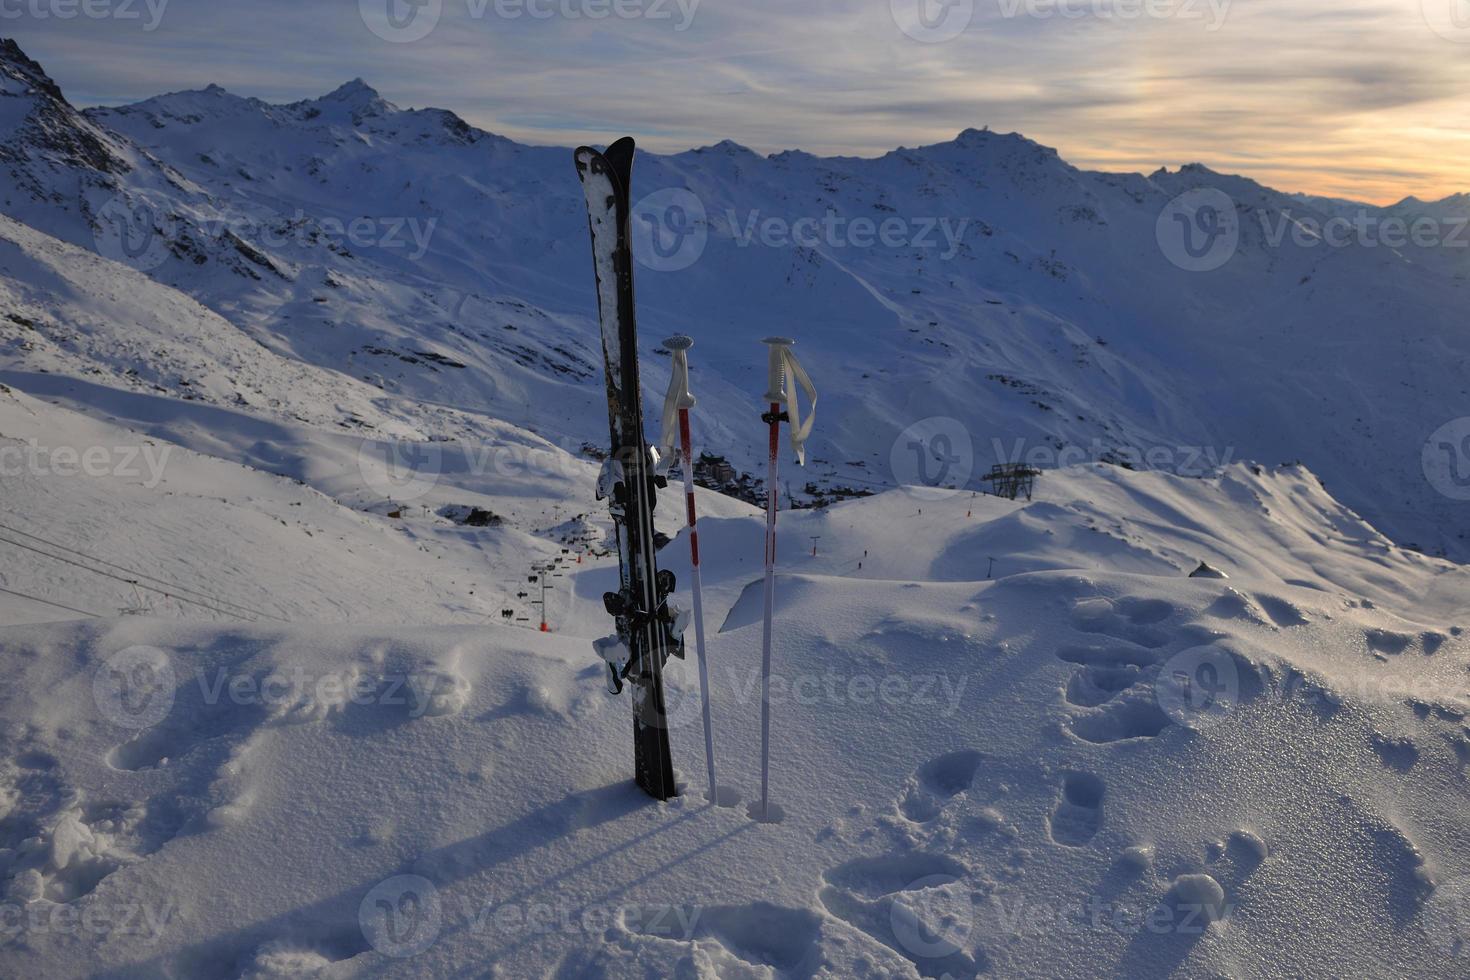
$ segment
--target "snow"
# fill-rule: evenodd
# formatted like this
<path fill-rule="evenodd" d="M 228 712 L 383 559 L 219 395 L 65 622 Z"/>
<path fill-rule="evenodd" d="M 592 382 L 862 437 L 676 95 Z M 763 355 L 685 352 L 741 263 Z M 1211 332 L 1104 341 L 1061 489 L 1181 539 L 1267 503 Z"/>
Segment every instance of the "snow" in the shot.
<path fill-rule="evenodd" d="M 696 447 L 759 459 L 760 337 L 790 323 L 824 397 L 805 481 L 881 492 L 778 518 L 771 822 L 751 818 L 759 792 L 762 513 L 745 502 L 697 491 L 720 805 L 709 805 L 695 664 L 672 660 L 666 672 L 679 798 L 655 805 L 634 787 L 627 701 L 607 695 L 592 641 L 609 630 L 602 597 L 618 580 L 605 505 L 593 499 L 607 419 L 582 199 L 567 154 L 460 129 L 444 112 L 396 110 L 359 80 L 321 100 L 276 107 L 211 88 L 58 119 L 114 149 L 133 169 L 106 177 L 27 141 L 0 219 L 0 676 L 0 976 L 680 976 L 697 977 L 1465 975 L 1470 938 L 1466 789 L 1470 590 L 1466 567 L 1404 545 L 1456 544 L 1458 510 L 1408 472 L 1462 384 L 1454 272 L 1426 256 L 1269 253 L 1255 237 L 1219 279 L 1183 279 L 1144 252 L 1159 204 L 1195 180 L 1270 208 L 1313 205 L 1201 168 L 1146 177 L 1084 174 L 1022 137 L 984 132 L 870 161 L 758 156 L 732 144 L 639 162 L 639 187 L 696 187 L 710 215 L 706 254 L 679 278 L 638 267 L 643 337 L 695 334 Z M 250 237 L 274 271 L 216 237 L 145 270 L 97 255 L 87 212 L 115 192 L 178 214 L 186 230 L 222 217 L 314 227 L 368 213 L 440 219 L 424 256 Z M 1029 500 L 913 486 L 895 454 L 914 425 L 921 434 L 969 432 L 977 468 L 1013 439 L 1234 447 L 1195 475 L 1085 461 L 1044 469 Z M 909 252 L 740 246 L 725 207 L 740 211 L 975 214 L 990 229 L 946 266 Z M 683 604 L 691 576 L 681 494 L 668 489 L 656 514 Z M 527 572 L 549 562 L 548 633 L 536 630 Z M 665 368 L 645 342 L 646 400 L 656 405 Z M 5 81 L 0 103 L 48 99 Z M 499 521 L 459 524 L 476 507 Z"/>
<path fill-rule="evenodd" d="M 773 791 L 785 819 L 759 825 L 739 806 L 708 808 L 693 664 L 670 668 L 672 732 L 684 796 L 655 806 L 632 787 L 626 703 L 606 695 L 589 640 L 607 628 L 597 597 L 617 573 L 609 557 L 568 570 L 569 604 L 551 635 L 494 624 L 405 627 L 194 623 L 135 617 L 4 630 L 6 784 L 16 802 L 6 822 L 5 875 L 14 908 L 140 909 L 135 922 L 96 941 L 30 928 L 0 954 L 9 974 L 81 975 L 121 966 L 136 973 L 454 975 L 476 966 L 515 976 L 562 971 L 814 975 L 1038 975 L 1392 972 L 1451 977 L 1437 894 L 1470 871 L 1443 794 L 1463 764 L 1466 594 L 1458 567 L 1409 553 L 1375 554 L 1349 532 L 1281 551 L 1274 539 L 1318 528 L 1330 498 L 1302 471 L 1237 472 L 1212 483 L 1098 467 L 1049 473 L 1037 502 L 924 501 L 900 490 L 818 511 L 782 514 L 783 541 L 823 526 L 825 554 L 783 552 L 775 649 Z M 711 672 L 721 777 L 749 802 L 758 791 L 759 617 L 742 609 L 759 573 L 762 516 L 751 508 L 709 520 L 703 551 Z M 1222 651 L 1239 676 L 1229 712 L 1197 716 L 1154 693 L 1202 642 Z M 984 576 L 986 555 L 963 541 L 1035 510 L 1030 568 Z M 120 688 L 96 685 L 142 658 L 168 710 L 155 724 L 131 728 Z M 1139 531 L 1131 549 L 1096 531 L 1088 553 L 1065 525 L 1119 492 L 1135 502 L 1116 516 Z M 1118 569 L 1119 555 L 1193 556 L 1205 542 L 1220 550 L 1231 580 L 1188 579 L 1186 568 Z M 1197 495 L 1201 521 L 1184 529 L 1149 523 L 1148 515 Z M 1370 559 L 1393 566 L 1362 598 L 1342 586 Z M 938 539 L 956 555 L 935 578 L 913 562 Z M 1235 483 L 1302 501 L 1296 513 L 1258 506 Z M 1380 656 L 1374 630 L 1411 638 L 1401 652 Z M 320 544 L 343 558 L 368 532 Z M 679 573 L 688 549 L 677 540 L 662 556 Z M 66 418 L 59 408 L 25 398 L 27 409 Z M 272 544 L 240 540 L 237 556 Z"/>

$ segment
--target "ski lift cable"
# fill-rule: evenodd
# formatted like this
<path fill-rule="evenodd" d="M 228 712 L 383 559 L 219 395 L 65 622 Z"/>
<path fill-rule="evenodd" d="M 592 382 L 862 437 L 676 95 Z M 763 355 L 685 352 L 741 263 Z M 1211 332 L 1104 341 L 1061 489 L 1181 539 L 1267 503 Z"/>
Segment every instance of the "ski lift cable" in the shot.
<path fill-rule="evenodd" d="M 103 618 L 98 614 L 67 605 L 6 588 L 0 587 L 0 593 L 8 594 L 69 611 L 93 618 Z"/>
<path fill-rule="evenodd" d="M 241 611 L 264 618 L 280 621 L 284 620 L 236 602 L 219 598 L 203 592 L 178 585 L 168 581 L 95 556 L 37 535 L 0 523 L 0 529 L 42 543 L 48 547 L 82 557 L 97 564 L 118 570 L 134 576 L 139 579 L 154 582 L 175 592 L 193 596 L 222 606 L 233 607 Z"/>
<path fill-rule="evenodd" d="M 160 588 L 89 566 L 71 559 L 51 554 L 29 545 L 0 536 L 0 542 L 10 544 L 49 558 L 129 585 L 155 592 L 178 601 L 206 608 L 223 615 L 239 619 L 245 618 L 239 612 L 223 608 L 175 594 Z"/>

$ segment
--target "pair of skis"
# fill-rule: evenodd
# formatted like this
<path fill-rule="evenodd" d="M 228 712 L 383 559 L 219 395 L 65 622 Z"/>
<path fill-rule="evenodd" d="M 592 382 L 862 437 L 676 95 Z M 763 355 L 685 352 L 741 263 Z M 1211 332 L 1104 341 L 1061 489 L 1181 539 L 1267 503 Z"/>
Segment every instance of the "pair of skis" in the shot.
<path fill-rule="evenodd" d="M 660 801 L 677 794 L 670 753 L 662 671 L 670 654 L 683 658 L 684 616 L 667 601 L 675 586 L 673 573 L 657 570 L 653 539 L 653 513 L 657 488 L 665 485 L 658 452 L 647 446 L 643 431 L 632 276 L 630 181 L 635 141 L 625 137 L 601 152 L 587 146 L 575 150 L 575 161 L 586 199 L 596 277 L 611 434 L 611 450 L 599 480 L 598 496 L 609 500 L 619 555 L 619 591 L 605 594 L 605 606 L 615 619 L 616 633 L 594 644 L 608 666 L 610 691 L 619 692 L 627 679 L 633 686 L 636 783 Z M 774 337 L 764 340 L 769 345 L 767 411 L 762 417 L 769 425 L 764 629 L 762 652 L 762 791 L 760 819 L 769 819 L 770 690 L 777 495 L 777 462 L 780 422 L 789 421 L 798 464 L 804 464 L 804 444 L 812 425 L 812 414 L 803 421 L 793 385 L 801 388 L 814 411 L 816 391 L 791 351 L 792 340 Z M 664 456 L 672 461 L 675 422 L 682 456 L 687 522 L 690 532 L 695 627 L 711 804 L 719 801 L 714 755 L 707 663 L 705 649 L 689 411 L 696 404 L 688 383 L 689 337 L 677 336 L 664 343 L 673 355 L 673 374 L 663 413 Z"/>

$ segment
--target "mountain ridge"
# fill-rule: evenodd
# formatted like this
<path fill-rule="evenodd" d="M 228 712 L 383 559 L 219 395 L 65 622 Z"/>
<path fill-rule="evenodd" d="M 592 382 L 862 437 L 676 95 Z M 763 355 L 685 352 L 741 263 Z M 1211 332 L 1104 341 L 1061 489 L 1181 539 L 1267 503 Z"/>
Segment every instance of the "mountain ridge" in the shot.
<path fill-rule="evenodd" d="M 669 257 L 640 244 L 639 290 L 646 348 L 668 332 L 694 333 L 702 444 L 749 473 L 758 472 L 762 441 L 747 417 L 759 375 L 757 340 L 777 327 L 797 337 L 824 395 L 810 472 L 793 477 L 798 501 L 913 481 L 912 426 L 947 426 L 963 441 L 964 485 L 1019 447 L 1050 465 L 1077 455 L 1166 470 L 1201 457 L 1307 461 L 1347 502 L 1400 542 L 1440 554 L 1464 554 L 1464 508 L 1427 479 L 1420 452 L 1463 397 L 1470 346 L 1455 316 L 1470 269 L 1463 252 L 1356 241 L 1328 246 L 1319 234 L 1336 212 L 1199 164 L 1145 175 L 1082 171 L 1027 137 L 968 128 L 951 141 L 865 158 L 756 153 L 729 141 L 675 155 L 640 154 L 634 191 L 665 245 L 698 243 Z M 115 258 L 193 298 L 268 349 L 373 385 L 401 416 L 429 418 L 425 405 L 444 405 L 530 429 L 572 450 L 606 436 L 593 294 L 587 272 L 585 214 L 565 148 L 527 146 L 471 126 L 444 109 L 397 109 L 365 83 L 350 82 L 324 97 L 277 107 L 210 88 L 66 116 L 67 123 L 108 145 L 129 169 L 103 171 L 0 120 L 0 160 L 32 194 L 0 209 L 42 232 Z M 1235 241 L 1217 268 L 1197 271 L 1169 210 L 1202 194 L 1235 209 Z M 652 411 L 667 367 L 650 356 L 644 394 Z"/>

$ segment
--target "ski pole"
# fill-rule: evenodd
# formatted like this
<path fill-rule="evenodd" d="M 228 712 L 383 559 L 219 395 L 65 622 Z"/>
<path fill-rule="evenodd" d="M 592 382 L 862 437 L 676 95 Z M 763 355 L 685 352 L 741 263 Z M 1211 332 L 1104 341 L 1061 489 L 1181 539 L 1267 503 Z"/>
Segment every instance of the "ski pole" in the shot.
<path fill-rule="evenodd" d="M 776 547 L 776 516 L 778 505 L 777 478 L 780 422 L 790 421 L 792 441 L 798 465 L 804 465 L 804 442 L 811 429 L 816 401 L 816 390 L 790 350 L 793 339 L 770 337 L 763 340 L 769 347 L 768 390 L 763 398 L 771 407 L 761 418 L 769 424 L 764 601 L 764 618 L 762 640 L 761 801 L 761 820 L 769 821 L 770 690 Z M 801 387 L 806 393 L 813 413 L 803 422 L 796 393 L 788 389 L 788 380 Z"/>
<path fill-rule="evenodd" d="M 673 459 L 673 414 L 677 415 L 679 450 L 683 460 L 683 476 L 686 499 L 686 519 L 690 535 L 692 591 L 697 660 L 701 692 L 710 804 L 718 804 L 718 789 L 713 744 L 711 709 L 702 607 L 702 588 L 694 491 L 692 446 L 689 413 L 696 401 L 689 389 L 687 353 L 694 340 L 681 334 L 664 340 L 664 347 L 673 352 L 673 368 L 671 382 L 664 406 L 662 438 L 667 458 Z"/>

